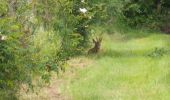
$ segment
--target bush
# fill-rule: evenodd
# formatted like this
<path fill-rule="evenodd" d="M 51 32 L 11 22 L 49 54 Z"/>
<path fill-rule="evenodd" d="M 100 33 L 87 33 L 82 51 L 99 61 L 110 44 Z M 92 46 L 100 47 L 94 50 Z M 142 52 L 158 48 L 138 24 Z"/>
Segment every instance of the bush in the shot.
<path fill-rule="evenodd" d="M 169 11 L 170 7 L 166 5 L 169 5 L 169 2 L 166 0 L 157 0 L 141 1 L 131 0 L 123 3 L 124 7 L 123 6 L 122 12 L 124 16 L 124 20 L 132 27 L 140 28 L 142 27 L 150 29 L 154 29 L 159 30 L 161 25 L 167 22 L 165 20 L 169 19 Z"/>
<path fill-rule="evenodd" d="M 19 38 L 21 35 L 19 31 L 19 26 L 16 22 L 9 18 L 7 18 L 0 21 L 1 35 L 1 36 L 5 36 L 5 38 L 0 40 L 0 70 L 0 95 L 2 95 L 4 95 L 0 98 L 4 98 L 9 97 L 14 97 L 15 98 L 16 93 L 20 87 L 21 83 L 27 83 L 29 84 L 31 80 L 29 78 L 31 77 L 28 77 L 30 73 L 30 72 L 26 66 L 23 66 L 23 50 L 21 46 L 19 40 L 20 42 Z M 5 95 L 2 94 L 7 94 Z"/>

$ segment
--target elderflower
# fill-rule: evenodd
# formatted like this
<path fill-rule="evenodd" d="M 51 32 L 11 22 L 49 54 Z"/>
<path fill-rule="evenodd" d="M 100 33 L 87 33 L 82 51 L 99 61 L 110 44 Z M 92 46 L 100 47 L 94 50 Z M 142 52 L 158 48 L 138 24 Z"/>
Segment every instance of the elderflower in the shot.
<path fill-rule="evenodd" d="M 79 8 L 80 12 L 85 13 L 87 12 L 87 9 L 85 8 Z"/>
<path fill-rule="evenodd" d="M 1 40 L 6 40 L 7 38 L 7 36 L 2 35 L 1 38 Z"/>
<path fill-rule="evenodd" d="M 85 0 L 81 0 L 82 3 L 85 3 Z"/>

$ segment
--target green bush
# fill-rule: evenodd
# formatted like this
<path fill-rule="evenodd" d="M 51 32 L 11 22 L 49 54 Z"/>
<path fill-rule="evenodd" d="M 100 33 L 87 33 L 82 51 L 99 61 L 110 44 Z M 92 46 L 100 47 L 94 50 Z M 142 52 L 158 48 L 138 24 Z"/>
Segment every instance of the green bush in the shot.
<path fill-rule="evenodd" d="M 155 29 L 157 30 L 161 28 L 159 27 L 163 25 L 162 24 L 166 22 L 170 15 L 169 16 L 169 11 L 170 7 L 166 5 L 169 5 L 169 2 L 166 0 L 155 0 L 141 1 L 131 0 L 123 3 L 124 7 L 123 6 L 122 12 L 124 16 L 124 20 L 132 27 L 140 28 L 142 27 L 150 29 Z"/>
<path fill-rule="evenodd" d="M 14 97 L 15 97 L 16 93 L 20 87 L 21 84 L 24 83 L 31 83 L 27 81 L 31 81 L 28 76 L 29 76 L 30 72 L 26 66 L 22 66 L 24 65 L 23 54 L 23 49 L 20 44 L 20 40 L 19 38 L 21 35 L 20 31 L 18 31 L 19 29 L 19 25 L 14 21 L 10 18 L 5 18 L 0 21 L 1 34 L 0 34 L 2 37 L 5 36 L 5 38 L 0 40 L 0 77 L 0 95 L 2 95 L 1 98 L 3 98 L 3 93 L 4 95 L 5 93 L 4 98 L 9 97 L 9 98 Z"/>

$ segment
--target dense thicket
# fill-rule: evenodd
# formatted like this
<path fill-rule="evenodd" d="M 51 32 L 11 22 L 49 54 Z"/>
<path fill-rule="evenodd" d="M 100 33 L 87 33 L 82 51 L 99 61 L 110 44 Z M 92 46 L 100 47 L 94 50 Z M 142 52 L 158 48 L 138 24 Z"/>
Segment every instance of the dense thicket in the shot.
<path fill-rule="evenodd" d="M 1 0 L 0 5 L 0 67 L 0 99 L 16 99 L 19 91 L 23 86 L 29 89 L 29 88 L 33 87 L 32 81 L 32 77 L 36 74 L 36 76 L 40 76 L 45 82 L 49 82 L 50 76 L 50 72 L 53 71 L 59 72 L 60 69 L 64 71 L 65 63 L 69 58 L 75 55 L 82 53 L 88 45 L 88 40 L 90 33 L 90 24 L 92 24 L 91 20 L 98 11 L 95 12 L 97 5 L 93 9 L 93 5 L 89 6 L 87 2 L 78 1 L 58 0 Z M 80 11 L 83 9 L 84 11 Z"/>
<path fill-rule="evenodd" d="M 154 29 L 161 29 L 163 31 L 168 31 L 168 29 L 165 29 L 169 27 L 170 17 L 170 4 L 169 0 L 129 0 L 125 2 L 124 5 L 122 12 L 125 17 L 125 19 L 130 26 L 134 27 L 140 27 L 142 26 L 146 28 L 146 27 Z"/>

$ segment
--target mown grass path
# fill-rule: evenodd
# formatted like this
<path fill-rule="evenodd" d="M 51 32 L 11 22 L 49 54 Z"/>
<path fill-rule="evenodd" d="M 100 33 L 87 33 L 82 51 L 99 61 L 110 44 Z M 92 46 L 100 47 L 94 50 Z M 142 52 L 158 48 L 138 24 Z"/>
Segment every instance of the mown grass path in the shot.
<path fill-rule="evenodd" d="M 97 55 L 92 55 L 89 57 L 79 57 L 74 60 L 74 63 L 85 63 L 84 68 L 81 66 L 75 64 L 76 68 L 74 71 L 75 75 L 70 77 L 66 76 L 65 80 L 69 80 L 67 81 L 67 85 L 63 86 L 65 91 L 69 95 L 72 100 L 169 100 L 170 98 L 170 36 L 166 35 L 150 33 L 152 35 L 146 35 L 146 33 L 140 36 L 134 36 L 133 33 L 128 35 L 123 35 L 117 34 L 104 36 L 104 40 L 101 53 Z M 85 64 L 89 62 L 91 64 Z M 143 33 L 138 33 L 141 34 Z"/>

